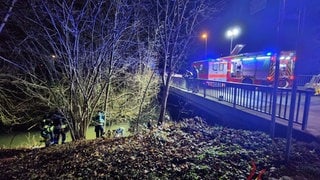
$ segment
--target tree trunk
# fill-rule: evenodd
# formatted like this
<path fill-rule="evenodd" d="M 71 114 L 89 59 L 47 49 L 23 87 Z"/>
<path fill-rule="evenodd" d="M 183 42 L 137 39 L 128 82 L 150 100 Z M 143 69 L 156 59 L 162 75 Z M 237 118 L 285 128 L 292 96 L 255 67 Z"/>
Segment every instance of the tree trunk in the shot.
<path fill-rule="evenodd" d="M 137 120 L 136 129 L 138 132 L 138 127 L 140 120 L 142 111 L 143 103 L 144 103 L 147 91 L 151 83 L 151 79 L 152 80 L 154 75 L 154 71 L 153 70 L 152 74 L 149 79 L 147 86 L 145 88 L 141 102 L 139 108 L 138 116 Z"/>
<path fill-rule="evenodd" d="M 165 80 L 166 82 L 164 83 L 162 99 L 161 100 L 161 106 L 160 113 L 158 121 L 158 126 L 159 126 L 163 123 L 166 111 L 167 105 L 167 101 L 169 93 L 170 86 L 171 74 L 170 72 L 166 77 Z"/>
<path fill-rule="evenodd" d="M 109 96 L 111 88 L 111 78 L 109 78 L 108 81 L 106 89 L 104 104 L 104 111 L 103 109 L 105 116 L 104 130 L 106 130 L 106 126 L 107 118 L 106 119 L 107 115 L 107 111 L 109 99 Z M 108 120 L 108 125 L 111 126 L 111 121 L 110 116 Z"/>

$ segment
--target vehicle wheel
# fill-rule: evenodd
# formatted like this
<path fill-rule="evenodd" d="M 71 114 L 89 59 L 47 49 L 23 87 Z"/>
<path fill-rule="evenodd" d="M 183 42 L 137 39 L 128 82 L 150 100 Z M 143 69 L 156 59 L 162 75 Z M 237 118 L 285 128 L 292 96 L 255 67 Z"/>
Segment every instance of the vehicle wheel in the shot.
<path fill-rule="evenodd" d="M 278 87 L 285 88 L 289 87 L 289 83 L 287 79 L 283 79 L 279 80 L 279 82 Z"/>
<path fill-rule="evenodd" d="M 253 80 L 249 78 L 246 78 L 242 80 L 242 83 L 251 84 L 253 84 Z"/>

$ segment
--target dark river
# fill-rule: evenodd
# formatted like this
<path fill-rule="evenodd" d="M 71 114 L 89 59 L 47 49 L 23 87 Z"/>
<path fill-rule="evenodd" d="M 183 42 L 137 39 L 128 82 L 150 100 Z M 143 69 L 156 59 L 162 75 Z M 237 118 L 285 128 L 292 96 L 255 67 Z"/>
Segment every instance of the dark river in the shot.
<path fill-rule="evenodd" d="M 26 147 L 30 148 L 31 147 L 43 147 L 45 143 L 41 142 L 42 138 L 40 135 L 40 131 L 31 131 L 27 132 L 21 132 L 9 134 L 1 134 L 0 137 L 0 148 L 11 148 Z M 120 123 L 115 125 L 106 127 L 106 130 L 110 129 L 111 131 L 116 129 L 121 126 L 124 130 L 124 136 L 128 136 L 129 134 L 128 130 L 129 126 L 129 123 Z M 86 136 L 87 139 L 95 139 L 95 135 L 94 128 L 92 126 L 88 128 Z M 66 141 L 69 142 L 71 141 L 71 136 L 68 132 Z"/>

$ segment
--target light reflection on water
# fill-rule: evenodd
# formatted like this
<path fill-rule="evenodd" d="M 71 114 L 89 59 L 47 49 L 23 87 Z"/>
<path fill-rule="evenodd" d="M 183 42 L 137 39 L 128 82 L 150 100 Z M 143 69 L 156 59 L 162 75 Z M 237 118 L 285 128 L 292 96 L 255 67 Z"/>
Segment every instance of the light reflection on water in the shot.
<path fill-rule="evenodd" d="M 32 131 L 28 132 L 21 132 L 9 134 L 1 134 L 0 137 L 0 148 L 12 148 L 25 147 L 40 146 L 44 146 L 44 143 L 39 141 L 43 139 L 42 138 L 39 131 Z M 115 125 L 109 126 L 106 127 L 106 132 L 109 128 L 111 131 L 121 127 L 124 129 L 124 136 L 128 136 L 130 133 L 128 132 L 129 124 L 130 123 L 120 123 Z M 94 126 L 90 126 L 87 131 L 86 138 L 87 139 L 95 139 L 95 135 Z M 67 133 L 67 137 L 66 142 L 70 142 L 71 141 L 71 137 L 70 133 Z"/>

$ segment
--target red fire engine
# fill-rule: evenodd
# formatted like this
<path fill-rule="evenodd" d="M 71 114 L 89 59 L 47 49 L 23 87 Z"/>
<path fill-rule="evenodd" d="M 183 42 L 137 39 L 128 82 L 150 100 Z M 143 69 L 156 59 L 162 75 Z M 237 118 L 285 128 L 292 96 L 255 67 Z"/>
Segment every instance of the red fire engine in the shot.
<path fill-rule="evenodd" d="M 270 85 L 274 82 L 275 68 L 275 64 L 277 56 L 275 54 L 267 53 L 257 52 L 255 53 L 247 53 L 230 56 L 223 57 L 216 59 L 212 59 L 194 62 L 193 65 L 199 70 L 198 78 L 217 81 L 246 83 L 251 84 Z M 280 53 L 279 82 L 279 87 L 288 87 L 292 84 L 293 76 L 293 72 L 296 56 L 294 51 L 284 51 Z"/>

